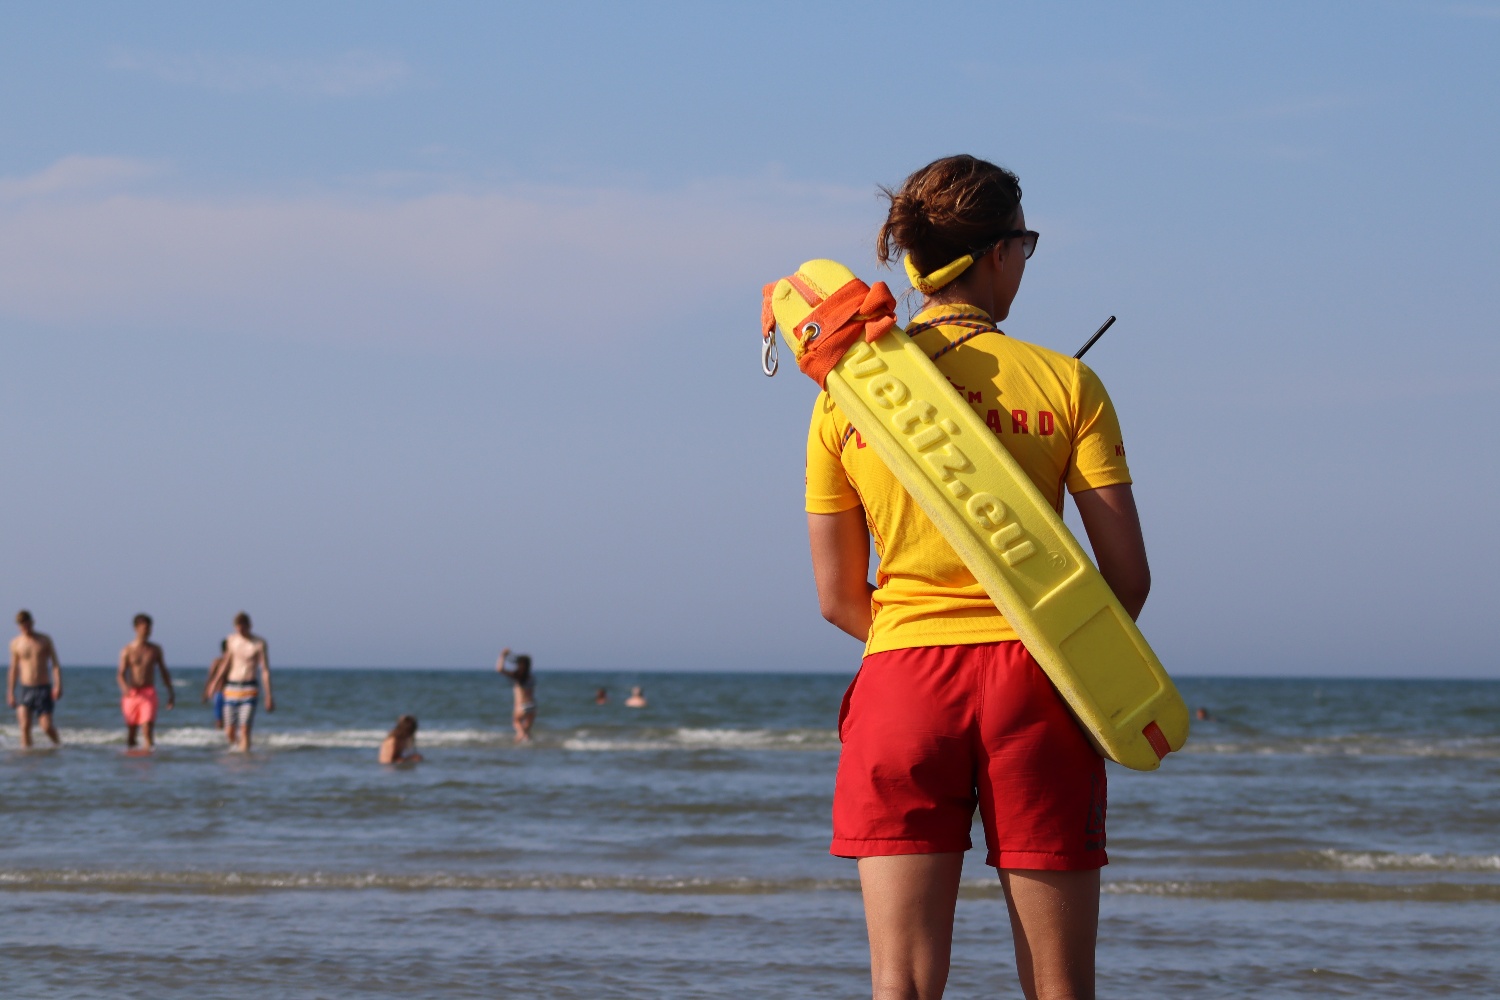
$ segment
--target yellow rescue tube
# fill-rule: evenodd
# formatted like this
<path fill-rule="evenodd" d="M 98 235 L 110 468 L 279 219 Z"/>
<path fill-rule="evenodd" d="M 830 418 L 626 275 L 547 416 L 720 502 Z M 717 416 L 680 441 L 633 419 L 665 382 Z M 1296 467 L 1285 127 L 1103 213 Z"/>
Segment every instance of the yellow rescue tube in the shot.
<path fill-rule="evenodd" d="M 942 533 L 1003 613 L 1103 755 L 1135 770 L 1155 770 L 1166 753 L 1182 748 L 1189 732 L 1189 710 L 1146 640 L 1062 520 L 993 433 L 920 348 L 897 326 L 869 341 L 857 338 L 826 374 L 826 388 L 837 405 Z M 823 330 L 802 327 L 817 305 L 808 301 L 809 291 L 823 301 L 856 279 L 851 270 L 832 260 L 814 260 L 768 289 L 768 303 L 786 344 L 801 361 Z"/>

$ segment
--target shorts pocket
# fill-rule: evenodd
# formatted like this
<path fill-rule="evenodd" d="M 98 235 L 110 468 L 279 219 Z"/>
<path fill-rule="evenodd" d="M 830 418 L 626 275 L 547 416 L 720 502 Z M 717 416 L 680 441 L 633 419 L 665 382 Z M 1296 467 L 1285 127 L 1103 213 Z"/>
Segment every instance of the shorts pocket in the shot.
<path fill-rule="evenodd" d="M 845 740 L 843 732 L 845 722 L 850 711 L 851 699 L 863 668 L 862 665 L 846 689 L 842 699 L 838 717 L 837 726 L 838 736 L 841 743 Z"/>

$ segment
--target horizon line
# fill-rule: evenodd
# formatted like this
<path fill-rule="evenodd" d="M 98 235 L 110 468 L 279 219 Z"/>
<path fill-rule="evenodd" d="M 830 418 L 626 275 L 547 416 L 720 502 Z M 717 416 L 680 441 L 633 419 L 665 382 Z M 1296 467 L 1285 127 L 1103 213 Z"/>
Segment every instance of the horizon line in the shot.
<path fill-rule="evenodd" d="M 1500 676 L 1456 675 L 1435 675 L 1412 676 L 1396 674 L 1177 673 L 1172 676 L 1177 680 L 1208 680 L 1403 681 L 1455 681 L 1500 682 Z M 840 669 L 773 670 L 749 669 L 718 669 L 655 667 L 651 668 L 557 666 L 534 670 L 538 673 L 613 673 L 617 674 L 803 676 L 853 676 L 855 671 Z M 495 673 L 493 666 L 412 665 L 298 664 L 276 665 L 272 670 L 309 671 L 393 671 Z M 64 666 L 68 670 L 92 670 L 117 671 L 117 664 L 75 664 Z M 207 665 L 192 665 L 174 668 L 168 665 L 170 670 L 185 671 L 208 670 Z"/>

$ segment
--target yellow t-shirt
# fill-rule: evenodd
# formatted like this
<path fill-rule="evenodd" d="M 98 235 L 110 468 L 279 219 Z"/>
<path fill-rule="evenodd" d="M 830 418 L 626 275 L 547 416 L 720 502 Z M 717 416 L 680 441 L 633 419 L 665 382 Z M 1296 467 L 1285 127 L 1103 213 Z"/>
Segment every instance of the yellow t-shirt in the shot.
<path fill-rule="evenodd" d="M 1064 484 L 1071 493 L 1131 482 L 1118 420 L 1105 388 L 1091 370 L 1080 361 L 990 330 L 975 333 L 990 323 L 987 313 L 973 306 L 931 306 L 912 318 L 913 338 L 985 421 L 1048 501 L 1061 513 Z M 951 546 L 825 392 L 816 400 L 807 443 L 806 508 L 809 513 L 832 514 L 862 506 L 880 559 L 872 602 L 874 617 L 866 653 L 909 647 L 1013 640 L 1018 637 Z M 923 328 L 923 324 L 939 319 L 959 321 Z"/>

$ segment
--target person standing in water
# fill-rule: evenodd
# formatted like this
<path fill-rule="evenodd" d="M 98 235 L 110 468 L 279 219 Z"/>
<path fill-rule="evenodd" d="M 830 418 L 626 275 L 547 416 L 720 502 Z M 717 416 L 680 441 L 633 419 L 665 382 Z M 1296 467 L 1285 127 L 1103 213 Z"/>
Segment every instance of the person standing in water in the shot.
<path fill-rule="evenodd" d="M 633 686 L 629 695 L 624 702 L 624 706 L 628 708 L 643 708 L 647 707 L 648 703 L 641 686 Z"/>
<path fill-rule="evenodd" d="M 228 665 L 227 640 L 221 640 L 220 655 L 212 661 L 205 683 L 201 700 L 205 702 L 212 701 L 212 711 L 215 729 L 224 730 L 223 708 L 224 704 L 223 688 L 225 671 Z"/>
<path fill-rule="evenodd" d="M 402 715 L 398 719 L 394 727 L 383 741 L 379 750 L 378 759 L 381 764 L 413 764 L 423 761 L 423 756 L 415 751 L 415 739 L 418 726 L 417 719 L 410 715 Z"/>
<path fill-rule="evenodd" d="M 512 655 L 508 647 L 502 650 L 495 669 L 510 679 L 513 685 L 513 724 L 516 744 L 531 742 L 531 731 L 537 715 L 535 696 L 536 685 L 529 654 Z"/>
<path fill-rule="evenodd" d="M 26 749 L 32 747 L 32 724 L 37 722 L 55 746 L 61 742 L 53 719 L 56 702 L 63 696 L 62 670 L 51 637 L 34 630 L 32 614 L 23 608 L 15 615 L 19 633 L 10 643 L 10 658 L 7 681 L 7 704 L 17 712 L 21 746 Z"/>
<path fill-rule="evenodd" d="M 225 639 L 225 650 L 228 661 L 224 671 L 223 695 L 224 699 L 223 718 L 227 741 L 244 753 L 251 749 L 251 731 L 260 693 L 264 690 L 266 712 L 274 712 L 274 705 L 267 645 L 265 641 L 251 632 L 251 618 L 242 610 L 234 619 L 235 632 Z"/>
<path fill-rule="evenodd" d="M 948 975 L 956 897 L 976 806 L 1008 905 L 1019 977 L 1027 998 L 1093 998 L 1101 866 L 1105 865 L 1105 766 L 1051 683 L 972 573 L 825 391 L 816 399 L 807 443 L 806 502 L 814 576 L 823 617 L 866 645 L 862 664 L 845 696 L 837 725 L 842 743 L 834 796 L 832 854 L 857 859 L 867 920 L 873 991 L 879 997 L 939 998 Z M 1102 574 L 1129 614 L 1137 616 L 1149 592 L 1150 575 L 1119 424 L 1105 388 L 1089 368 L 1069 356 L 1009 338 L 995 324 L 1006 319 L 1039 236 L 1026 228 L 1019 183 L 1013 173 L 971 156 L 952 156 L 928 164 L 887 195 L 890 211 L 876 243 L 882 264 L 902 257 L 925 303 L 905 330 L 987 423 L 1044 497 L 1061 513 L 1064 486 L 1073 496 Z M 875 585 L 868 578 L 872 532 L 880 555 Z"/>
<path fill-rule="evenodd" d="M 144 729 L 145 749 L 154 750 L 154 724 L 159 704 L 154 675 L 159 667 L 168 696 L 167 710 L 171 710 L 175 705 L 174 687 L 160 646 L 150 641 L 153 623 L 149 615 L 142 613 L 134 617 L 135 639 L 121 650 L 116 679 L 121 693 L 121 708 L 127 729 L 127 747 L 133 749 L 137 746 L 138 733 Z"/>

